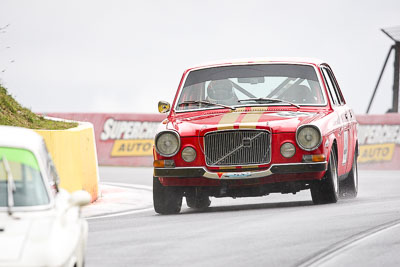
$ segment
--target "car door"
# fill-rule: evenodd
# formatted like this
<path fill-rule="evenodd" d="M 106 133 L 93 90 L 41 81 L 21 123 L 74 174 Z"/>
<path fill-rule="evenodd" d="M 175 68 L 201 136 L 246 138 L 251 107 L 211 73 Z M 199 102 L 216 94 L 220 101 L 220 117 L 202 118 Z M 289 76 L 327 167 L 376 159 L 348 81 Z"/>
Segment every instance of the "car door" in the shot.
<path fill-rule="evenodd" d="M 347 108 L 344 102 L 342 101 L 341 96 L 337 90 L 336 86 L 335 81 L 328 65 L 323 65 L 321 68 L 326 85 L 328 90 L 328 94 L 331 101 L 333 110 L 337 114 L 338 118 L 338 124 L 335 133 L 336 138 L 337 142 L 337 159 L 338 175 L 340 176 L 346 173 L 347 169 L 348 156 L 349 146 L 349 127 L 346 112 L 347 112 Z"/>
<path fill-rule="evenodd" d="M 328 67 L 328 73 L 330 76 L 334 86 L 334 89 L 344 109 L 344 113 L 342 114 L 345 127 L 344 128 L 344 147 L 346 151 L 343 161 L 345 161 L 346 169 L 345 173 L 349 172 L 351 169 L 353 161 L 352 161 L 354 154 L 355 143 L 356 137 L 356 121 L 355 116 L 353 111 L 346 103 L 337 81 L 334 75 L 332 70 Z"/>

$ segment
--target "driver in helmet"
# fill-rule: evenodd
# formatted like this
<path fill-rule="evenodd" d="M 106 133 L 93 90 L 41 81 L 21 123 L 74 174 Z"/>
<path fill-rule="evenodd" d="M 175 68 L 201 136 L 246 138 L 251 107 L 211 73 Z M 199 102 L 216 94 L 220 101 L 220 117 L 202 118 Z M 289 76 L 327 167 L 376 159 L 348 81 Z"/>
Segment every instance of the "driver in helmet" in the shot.
<path fill-rule="evenodd" d="M 232 83 L 232 82 L 227 79 L 223 79 L 221 80 L 215 80 L 210 82 L 207 88 L 207 100 L 213 103 L 223 104 L 228 105 L 234 105 L 238 103 L 238 99 L 235 93 L 234 94 L 234 89 Z"/>

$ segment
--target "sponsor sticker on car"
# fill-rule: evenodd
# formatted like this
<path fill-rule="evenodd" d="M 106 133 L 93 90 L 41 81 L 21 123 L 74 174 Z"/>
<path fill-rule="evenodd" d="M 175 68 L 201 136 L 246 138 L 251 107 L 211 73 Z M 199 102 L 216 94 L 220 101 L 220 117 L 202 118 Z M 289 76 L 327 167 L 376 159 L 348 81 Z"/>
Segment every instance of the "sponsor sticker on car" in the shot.
<path fill-rule="evenodd" d="M 251 172 L 229 172 L 227 173 L 222 173 L 222 176 L 225 178 L 242 178 L 251 176 Z"/>

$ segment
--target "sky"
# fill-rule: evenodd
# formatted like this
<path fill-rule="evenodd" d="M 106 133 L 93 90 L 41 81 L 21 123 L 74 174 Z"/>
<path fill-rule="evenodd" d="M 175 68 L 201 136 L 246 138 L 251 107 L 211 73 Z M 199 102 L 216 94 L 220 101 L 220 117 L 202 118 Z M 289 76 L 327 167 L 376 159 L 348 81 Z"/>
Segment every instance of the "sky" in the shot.
<path fill-rule="evenodd" d="M 400 25 L 400 0 L 337 0 L 333 1 L 313 0 L 296 0 L 196 1 L 189 0 L 173 1 L 97 0 L 93 1 L 75 0 L 0 0 L 0 27 L 10 25 L 0 32 L 0 81 L 20 103 L 36 112 L 105 112 L 156 113 L 159 99 L 172 102 L 183 71 L 191 66 L 215 60 L 260 57 L 309 57 L 323 59 L 332 67 L 347 102 L 358 115 L 365 112 L 388 51 L 393 42 L 381 32 L 381 28 Z M 370 113 L 383 114 L 391 107 L 393 78 L 393 56 L 392 54 Z"/>

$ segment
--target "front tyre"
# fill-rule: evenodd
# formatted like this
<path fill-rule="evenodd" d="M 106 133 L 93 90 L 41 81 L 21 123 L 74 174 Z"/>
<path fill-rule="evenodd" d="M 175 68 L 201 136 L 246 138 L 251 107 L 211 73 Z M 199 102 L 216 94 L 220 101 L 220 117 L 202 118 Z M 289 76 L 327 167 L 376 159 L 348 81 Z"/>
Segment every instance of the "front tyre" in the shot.
<path fill-rule="evenodd" d="M 337 160 L 336 155 L 334 149 L 331 149 L 329 162 L 328 163 L 328 169 L 325 174 L 321 181 L 314 182 L 311 186 L 311 192 L 312 200 L 314 204 L 321 204 L 336 203 L 339 197 L 339 189 L 337 169 Z"/>
<path fill-rule="evenodd" d="M 162 214 L 176 214 L 180 212 L 182 203 L 183 193 L 182 189 L 178 187 L 173 187 L 163 186 L 160 182 L 158 177 L 153 177 L 153 203 L 155 212 Z"/>
<path fill-rule="evenodd" d="M 348 175 L 346 179 L 340 182 L 340 187 L 339 185 L 340 193 L 340 197 L 344 199 L 347 199 L 356 198 L 358 193 L 358 175 L 357 158 L 355 154 L 354 153 L 352 168 Z"/>
<path fill-rule="evenodd" d="M 195 209 L 204 209 L 209 207 L 211 203 L 211 201 L 208 195 L 200 193 L 196 194 L 196 192 L 187 192 L 186 195 L 186 202 L 188 207 Z"/>

